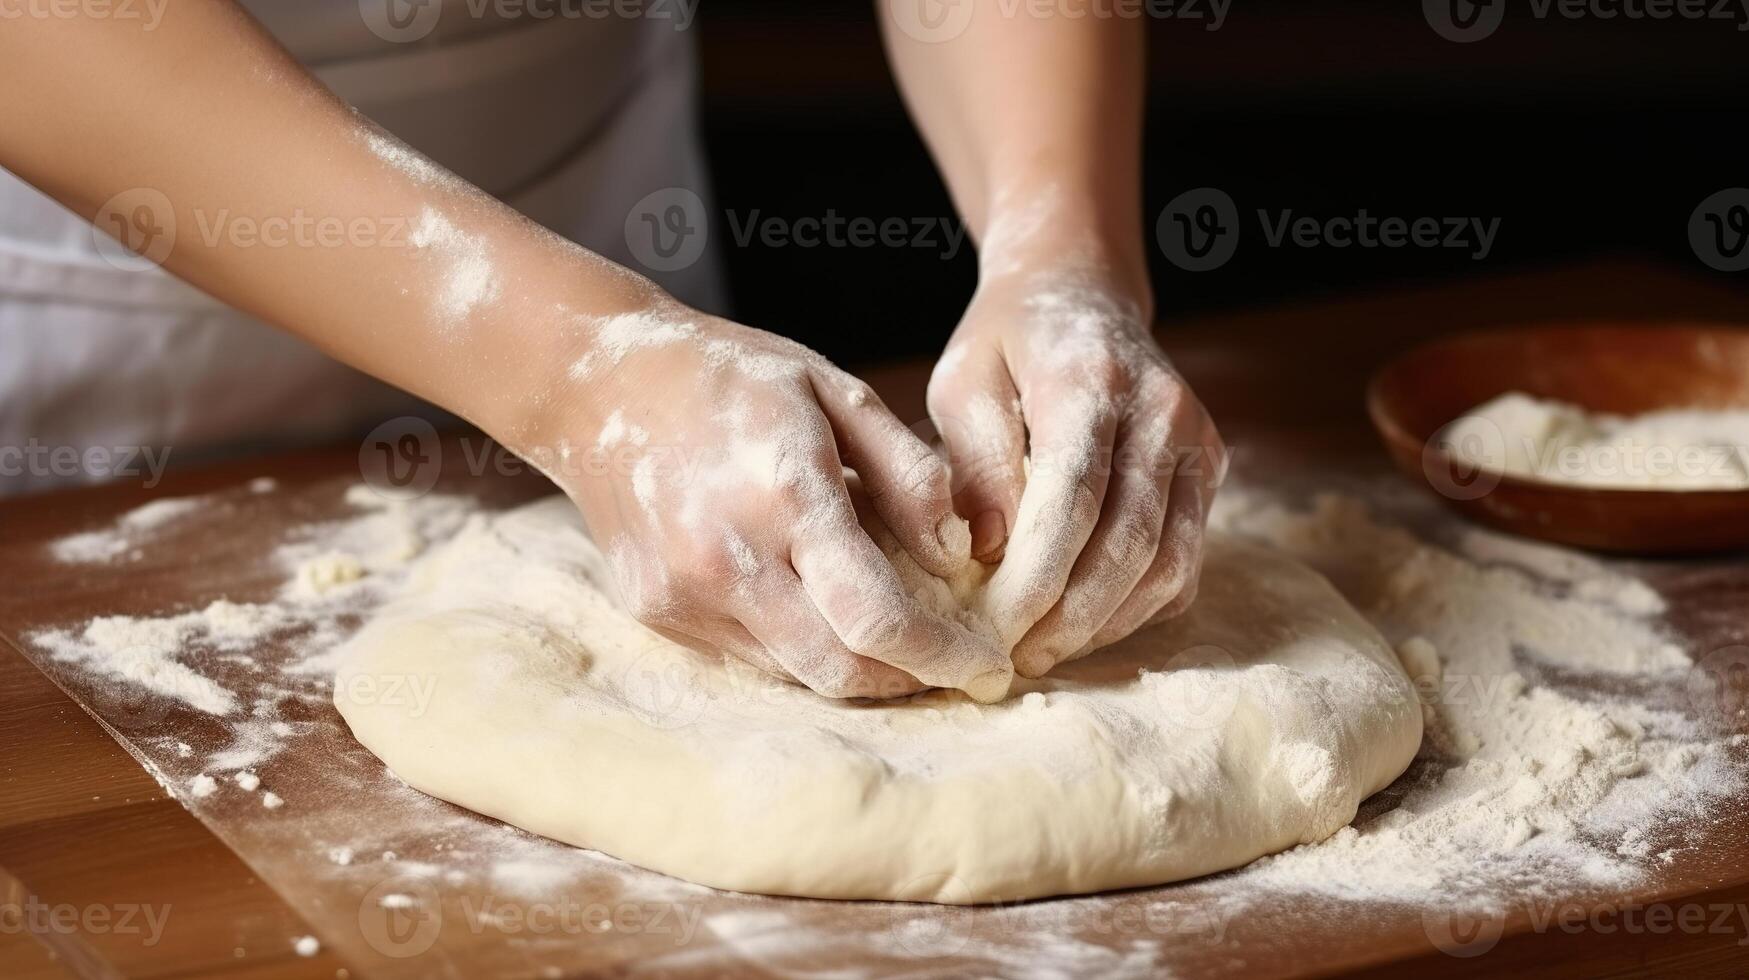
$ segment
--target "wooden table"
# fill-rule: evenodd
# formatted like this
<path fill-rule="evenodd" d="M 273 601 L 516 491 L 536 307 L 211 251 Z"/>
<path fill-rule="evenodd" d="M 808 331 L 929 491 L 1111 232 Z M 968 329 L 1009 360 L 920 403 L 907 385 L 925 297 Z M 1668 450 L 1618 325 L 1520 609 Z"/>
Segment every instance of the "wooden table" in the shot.
<path fill-rule="evenodd" d="M 328 951 L 300 958 L 285 938 L 313 931 L 282 898 L 157 784 L 96 722 L 17 652 L 17 629 L 0 606 L 0 691 L 0 905 L 26 900 L 77 910 L 139 903 L 174 906 L 161 942 L 148 947 L 118 930 L 50 929 L 36 936 L 8 921 L 0 931 L 0 973 L 11 977 L 114 976 L 344 976 L 357 970 Z M 1749 296 L 1699 278 L 1628 262 L 1602 262 L 1523 275 L 1435 286 L 1163 326 L 1164 342 L 1241 453 L 1248 441 L 1288 435 L 1304 453 L 1352 453 L 1384 468 L 1365 422 L 1360 393 L 1368 374 L 1387 356 L 1429 336 L 1456 329 L 1552 319 L 1685 319 L 1749 323 Z M 1309 949 L 1289 936 L 1259 936 L 1245 949 L 1250 974 L 1420 973 L 1434 975 L 1538 969 L 1566 975 L 1628 975 L 1639 971 L 1725 977 L 1749 972 L 1741 935 L 1633 935 L 1513 930 L 1481 961 L 1441 955 L 1423 935 L 1372 935 L 1357 922 L 1350 937 Z M 0 545 L 53 538 L 156 495 L 198 493 L 265 473 L 292 485 L 357 470 L 355 447 L 174 473 L 151 494 L 134 487 L 111 487 L 10 501 L 0 506 Z M 1749 903 L 1749 815 L 1721 817 L 1711 839 L 1713 854 L 1644 900 Z M 925 366 L 907 365 L 866 374 L 902 418 L 920 418 Z M 1724 621 L 1749 598 L 1749 567 L 1708 580 Z M 12 581 L 7 588 L 13 610 L 30 601 L 31 582 Z M 1745 630 L 1738 617 L 1717 630 Z"/>

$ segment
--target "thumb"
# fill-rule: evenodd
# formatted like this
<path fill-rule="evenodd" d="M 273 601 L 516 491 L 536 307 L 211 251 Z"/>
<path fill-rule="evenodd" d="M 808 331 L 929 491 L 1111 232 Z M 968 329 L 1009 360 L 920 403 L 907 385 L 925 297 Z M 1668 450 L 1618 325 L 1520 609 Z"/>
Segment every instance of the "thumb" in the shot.
<path fill-rule="evenodd" d="M 814 377 L 816 396 L 833 430 L 841 460 L 858 474 L 866 497 L 902 547 L 926 570 L 940 577 L 951 577 L 967 560 L 970 547 L 966 522 L 955 514 L 947 466 L 917 435 L 901 423 L 865 383 L 845 375 Z"/>
<path fill-rule="evenodd" d="M 944 356 L 929 384 L 927 407 L 949 453 L 955 509 L 971 523 L 973 557 L 988 563 L 1000 560 L 1014 526 L 1025 481 L 1026 432 L 1016 388 L 1001 357 L 990 348 L 954 346 Z"/>

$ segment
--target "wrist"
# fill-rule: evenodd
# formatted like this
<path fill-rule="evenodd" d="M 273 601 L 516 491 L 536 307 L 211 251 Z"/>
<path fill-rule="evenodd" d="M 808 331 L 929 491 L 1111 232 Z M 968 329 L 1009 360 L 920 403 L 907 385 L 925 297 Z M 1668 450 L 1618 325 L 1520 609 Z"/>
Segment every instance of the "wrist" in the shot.
<path fill-rule="evenodd" d="M 1134 306 L 1145 326 L 1152 324 L 1154 301 L 1140 225 L 1139 207 L 1115 208 L 1095 195 L 1067 193 L 1053 186 L 1039 190 L 1004 194 L 991 209 L 980 242 L 979 289 L 1033 288 L 1071 278 Z"/>
<path fill-rule="evenodd" d="M 552 292 L 533 291 L 495 308 L 485 330 L 479 331 L 458 412 L 516 453 L 541 467 L 566 446 L 593 438 L 611 410 L 605 407 L 623 399 L 623 393 L 612 391 L 614 375 L 602 340 L 603 325 L 622 317 L 663 316 L 683 308 L 652 282 L 605 263 L 610 272 L 598 276 L 590 269 L 580 276 L 575 261 L 530 278 L 560 286 Z"/>

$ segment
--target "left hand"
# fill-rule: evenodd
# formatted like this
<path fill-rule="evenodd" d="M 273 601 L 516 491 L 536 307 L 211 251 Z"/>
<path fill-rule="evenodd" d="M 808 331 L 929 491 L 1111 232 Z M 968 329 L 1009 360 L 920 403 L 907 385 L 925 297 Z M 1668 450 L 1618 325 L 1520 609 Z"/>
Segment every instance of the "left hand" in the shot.
<path fill-rule="evenodd" d="M 1207 411 L 1167 360 L 1149 332 L 1151 304 L 1143 290 L 1126 290 L 1096 268 L 1033 266 L 985 278 L 932 375 L 927 402 L 952 462 L 956 508 L 972 524 L 974 557 L 1001 564 L 988 586 L 990 608 L 1020 674 L 1031 678 L 1183 610 L 1195 596 L 1207 510 L 1224 470 L 1226 450 Z"/>

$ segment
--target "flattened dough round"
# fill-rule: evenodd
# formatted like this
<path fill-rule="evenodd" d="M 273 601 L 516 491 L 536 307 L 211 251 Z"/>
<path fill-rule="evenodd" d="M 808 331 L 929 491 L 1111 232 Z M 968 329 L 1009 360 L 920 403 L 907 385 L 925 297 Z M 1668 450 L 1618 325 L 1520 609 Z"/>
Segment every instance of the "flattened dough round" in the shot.
<path fill-rule="evenodd" d="M 1331 834 L 1351 820 L 1360 801 L 1403 772 L 1422 735 L 1419 703 L 1392 650 L 1320 575 L 1282 555 L 1233 538 L 1210 537 L 1199 598 L 1185 615 L 1034 680 L 1019 679 L 1008 701 L 980 706 L 957 692 L 935 691 L 893 703 L 833 702 L 744 666 L 699 655 L 645 630 L 620 609 L 608 565 L 567 500 L 554 498 L 502 514 L 478 516 L 453 540 L 420 560 L 405 590 L 347 643 L 334 700 L 358 739 L 414 788 L 551 837 L 710 886 L 770 894 L 961 903 L 1000 901 L 1162 883 L 1213 872 Z"/>

